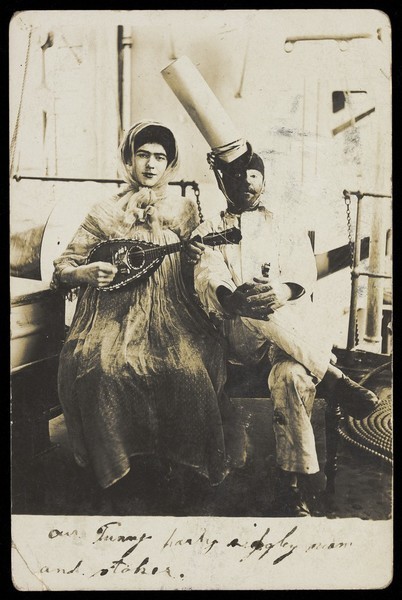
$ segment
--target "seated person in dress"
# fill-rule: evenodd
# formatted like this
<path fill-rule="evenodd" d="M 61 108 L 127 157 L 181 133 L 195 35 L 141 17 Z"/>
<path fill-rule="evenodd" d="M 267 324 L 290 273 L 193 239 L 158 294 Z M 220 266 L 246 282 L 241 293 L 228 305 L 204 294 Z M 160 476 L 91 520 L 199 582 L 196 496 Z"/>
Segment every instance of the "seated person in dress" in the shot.
<path fill-rule="evenodd" d="M 176 175 L 179 161 L 176 140 L 170 129 L 156 122 L 146 121 L 133 125 L 126 134 L 120 149 L 121 166 L 128 186 L 109 199 L 95 204 L 83 221 L 65 251 L 54 263 L 53 287 L 66 291 L 79 287 L 79 297 L 74 317 L 61 353 L 58 382 L 60 399 L 74 456 L 79 465 L 92 469 L 101 488 L 109 488 L 128 474 L 132 456 L 148 455 L 170 464 L 186 465 L 216 484 L 222 481 L 230 469 L 230 460 L 225 443 L 223 386 L 225 382 L 225 356 L 222 340 L 203 313 L 191 300 L 183 282 L 181 256 L 178 252 L 167 255 L 158 269 L 147 278 L 111 291 L 102 290 L 115 278 L 116 266 L 108 262 L 85 263 L 89 252 L 102 241 L 118 238 L 144 240 L 161 246 L 188 239 L 199 222 L 195 202 L 187 198 L 170 195 L 168 184 Z M 190 248 L 188 252 L 190 262 L 197 260 L 197 252 Z"/>

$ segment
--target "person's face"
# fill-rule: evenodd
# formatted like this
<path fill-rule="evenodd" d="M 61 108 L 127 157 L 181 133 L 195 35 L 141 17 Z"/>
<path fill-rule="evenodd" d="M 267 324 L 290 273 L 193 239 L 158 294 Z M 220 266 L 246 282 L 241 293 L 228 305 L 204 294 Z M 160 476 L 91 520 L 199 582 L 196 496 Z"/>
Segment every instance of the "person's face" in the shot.
<path fill-rule="evenodd" d="M 134 155 L 133 162 L 133 167 L 138 183 L 143 186 L 149 187 L 153 187 L 159 182 L 167 167 L 167 157 L 166 152 L 162 145 L 155 143 L 147 143 L 138 148 Z"/>
<path fill-rule="evenodd" d="M 255 202 L 263 190 L 264 180 L 262 173 L 260 171 L 253 169 L 243 170 L 229 175 L 227 174 L 223 174 L 223 180 L 226 192 L 229 198 L 238 209 L 245 210 L 254 206 Z"/>

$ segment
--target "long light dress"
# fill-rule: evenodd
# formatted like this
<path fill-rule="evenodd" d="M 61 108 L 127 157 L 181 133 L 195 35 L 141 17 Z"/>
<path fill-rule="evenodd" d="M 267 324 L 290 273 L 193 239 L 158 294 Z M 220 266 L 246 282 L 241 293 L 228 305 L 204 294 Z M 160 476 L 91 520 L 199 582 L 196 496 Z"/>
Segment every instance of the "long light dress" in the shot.
<path fill-rule="evenodd" d="M 137 455 L 155 455 L 167 460 L 193 467 L 213 484 L 220 483 L 228 472 L 230 459 L 225 448 L 225 425 L 223 415 L 227 407 L 223 389 L 225 378 L 225 351 L 222 339 L 190 298 L 183 281 L 180 254 L 176 253 L 165 257 L 160 267 L 147 280 L 111 291 L 99 291 L 91 286 L 81 286 L 75 314 L 60 357 L 59 378 L 59 395 L 75 459 L 82 466 L 92 465 L 100 486 L 106 488 L 124 476 L 130 468 L 130 457 Z M 121 209 L 121 195 L 95 206 L 81 225 L 64 253 L 55 262 L 53 287 L 62 288 L 60 273 L 67 266 L 84 264 L 89 252 L 100 240 L 121 237 L 143 239 L 162 245 L 188 238 L 197 223 L 196 207 L 191 200 L 179 197 L 162 198 L 157 201 L 157 227 L 151 227 L 147 220 L 134 222 L 127 227 L 127 211 Z"/>

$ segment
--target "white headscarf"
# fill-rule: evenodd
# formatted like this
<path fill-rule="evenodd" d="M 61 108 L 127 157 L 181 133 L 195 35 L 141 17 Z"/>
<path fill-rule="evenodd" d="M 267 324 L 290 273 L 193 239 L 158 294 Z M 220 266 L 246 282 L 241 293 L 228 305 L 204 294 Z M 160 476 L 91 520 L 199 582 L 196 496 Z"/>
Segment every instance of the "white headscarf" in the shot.
<path fill-rule="evenodd" d="M 134 155 L 135 141 L 137 135 L 149 126 L 160 127 L 170 132 L 174 143 L 174 158 L 168 164 L 164 173 L 156 185 L 149 189 L 159 196 L 166 190 L 167 183 L 172 180 L 176 174 L 179 165 L 178 150 L 175 138 L 173 134 L 169 128 L 156 121 L 145 120 L 131 126 L 125 135 L 119 149 L 119 165 L 121 173 L 131 190 L 138 191 L 141 187 L 136 178 L 136 174 L 131 161 Z M 131 160 L 127 161 L 128 156 Z"/>
<path fill-rule="evenodd" d="M 170 129 L 157 121 L 143 120 L 131 126 L 127 132 L 119 148 L 119 169 L 127 185 L 119 202 L 119 208 L 123 209 L 127 214 L 127 218 L 132 224 L 133 218 L 140 222 L 148 222 L 154 230 L 159 224 L 157 217 L 157 209 L 155 205 L 159 200 L 166 197 L 168 183 L 173 180 L 177 172 L 179 165 L 179 160 L 177 144 L 174 136 Z M 150 125 L 167 129 L 171 133 L 174 144 L 174 157 L 167 165 L 166 169 L 159 181 L 152 187 L 143 186 L 138 183 L 137 176 L 132 160 L 134 155 L 135 141 L 136 136 Z M 129 156 L 131 160 L 126 160 Z"/>

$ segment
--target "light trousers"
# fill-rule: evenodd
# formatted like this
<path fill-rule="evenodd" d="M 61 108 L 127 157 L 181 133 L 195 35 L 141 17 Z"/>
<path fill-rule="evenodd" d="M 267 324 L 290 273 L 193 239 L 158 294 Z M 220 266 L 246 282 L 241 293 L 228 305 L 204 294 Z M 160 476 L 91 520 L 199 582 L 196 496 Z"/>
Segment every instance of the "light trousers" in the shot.
<path fill-rule="evenodd" d="M 273 422 L 276 443 L 277 465 L 285 471 L 311 474 L 319 471 L 314 435 L 311 423 L 311 415 L 316 392 L 316 385 L 324 376 L 330 363 L 332 344 L 323 335 L 318 326 L 313 320 L 313 314 L 308 304 L 302 314 L 289 304 L 276 311 L 267 322 L 240 316 L 224 322 L 224 334 L 228 340 L 232 358 L 246 365 L 260 360 L 269 351 L 271 366 L 268 382 L 274 409 Z"/>

